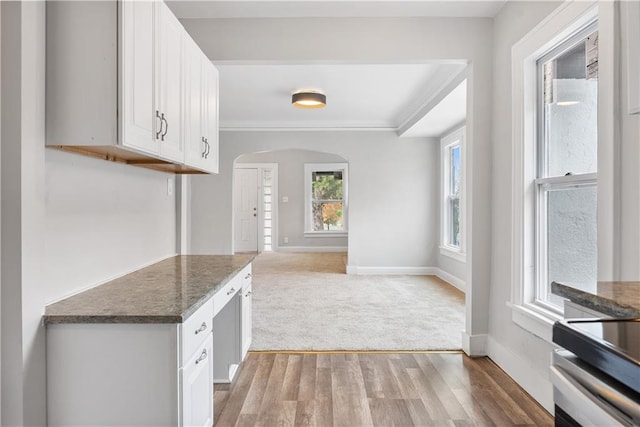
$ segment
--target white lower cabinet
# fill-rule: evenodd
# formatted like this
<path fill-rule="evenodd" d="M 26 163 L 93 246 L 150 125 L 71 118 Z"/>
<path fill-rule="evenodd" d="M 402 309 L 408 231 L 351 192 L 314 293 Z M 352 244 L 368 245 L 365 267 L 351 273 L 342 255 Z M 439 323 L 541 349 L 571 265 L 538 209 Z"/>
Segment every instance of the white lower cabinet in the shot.
<path fill-rule="evenodd" d="M 123 425 L 132 426 L 213 426 L 213 338 L 210 329 L 198 338 L 202 342 L 188 359 L 183 359 L 183 346 L 193 342 L 185 336 L 185 328 L 178 324 L 49 324 L 47 328 L 47 401 L 49 426 Z M 212 304 L 206 304 L 201 309 L 212 311 Z M 197 310 L 185 324 L 193 317 L 202 315 Z"/>
<path fill-rule="evenodd" d="M 208 427 L 213 426 L 213 347 L 212 334 L 209 332 L 208 337 L 202 347 L 196 351 L 191 359 L 183 366 L 181 378 L 182 390 L 182 426 L 193 426 Z"/>

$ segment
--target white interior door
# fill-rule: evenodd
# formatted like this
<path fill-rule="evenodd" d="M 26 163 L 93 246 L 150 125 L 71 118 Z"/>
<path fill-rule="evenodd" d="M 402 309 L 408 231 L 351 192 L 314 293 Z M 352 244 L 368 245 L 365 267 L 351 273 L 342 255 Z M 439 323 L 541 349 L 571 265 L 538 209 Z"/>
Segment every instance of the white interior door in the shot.
<path fill-rule="evenodd" d="M 235 209 L 235 252 L 252 251 L 258 251 L 258 169 L 235 169 L 234 207 Z"/>

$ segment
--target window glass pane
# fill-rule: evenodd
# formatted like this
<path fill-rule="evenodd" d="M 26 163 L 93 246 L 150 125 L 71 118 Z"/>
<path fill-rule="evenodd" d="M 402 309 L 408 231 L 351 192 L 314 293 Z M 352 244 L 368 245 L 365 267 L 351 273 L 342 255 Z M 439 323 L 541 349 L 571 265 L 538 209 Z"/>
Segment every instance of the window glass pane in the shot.
<path fill-rule="evenodd" d="M 453 246 L 460 247 L 460 211 L 459 207 L 460 203 L 459 199 L 455 198 L 456 199 L 450 199 L 450 231 L 449 244 Z"/>
<path fill-rule="evenodd" d="M 550 284 L 553 280 L 582 290 L 594 292 L 596 288 L 597 274 L 597 225 L 596 221 L 597 201 L 597 186 L 584 187 L 547 191 L 547 260 L 548 266 L 545 295 L 540 295 L 539 298 L 562 306 L 562 299 L 550 294 Z"/>
<path fill-rule="evenodd" d="M 544 105 L 542 129 L 545 135 L 544 164 L 540 171 L 540 177 L 560 176 L 596 172 L 597 168 L 597 95 L 598 85 L 597 68 L 587 68 L 588 57 L 587 53 L 597 41 L 597 31 L 574 46 L 552 59 L 548 60 L 542 64 L 543 93 Z"/>
<path fill-rule="evenodd" d="M 312 200 L 343 200 L 343 190 L 342 171 L 314 171 L 312 174 Z"/>
<path fill-rule="evenodd" d="M 340 231 L 344 230 L 343 219 L 343 206 L 342 202 L 314 202 L 313 201 L 312 205 L 313 231 Z"/>
<path fill-rule="evenodd" d="M 459 194 L 460 180 L 460 145 L 451 148 L 450 153 L 451 165 L 450 164 L 451 177 L 450 192 L 453 196 Z"/>

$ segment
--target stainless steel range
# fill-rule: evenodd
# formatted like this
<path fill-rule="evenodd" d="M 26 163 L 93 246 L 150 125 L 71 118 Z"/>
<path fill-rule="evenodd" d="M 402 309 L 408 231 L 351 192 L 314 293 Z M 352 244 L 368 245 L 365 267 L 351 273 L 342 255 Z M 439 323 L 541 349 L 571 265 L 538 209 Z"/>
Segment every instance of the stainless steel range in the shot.
<path fill-rule="evenodd" d="M 640 426 L 640 319 L 580 319 L 557 322 L 553 328 L 553 342 L 565 349 L 554 351 L 551 371 L 551 379 L 554 386 L 554 395 L 556 426 Z"/>

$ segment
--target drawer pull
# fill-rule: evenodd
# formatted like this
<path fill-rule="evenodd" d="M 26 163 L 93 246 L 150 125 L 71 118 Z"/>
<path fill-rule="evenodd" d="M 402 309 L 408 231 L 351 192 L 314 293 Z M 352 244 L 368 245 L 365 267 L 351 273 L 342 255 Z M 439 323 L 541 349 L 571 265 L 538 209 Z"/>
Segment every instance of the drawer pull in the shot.
<path fill-rule="evenodd" d="M 196 328 L 195 333 L 196 335 L 200 333 L 200 332 L 204 332 L 207 328 L 207 326 L 206 322 L 203 322 L 201 326 L 197 329 Z"/>
<path fill-rule="evenodd" d="M 227 294 L 227 296 L 232 294 L 235 293 L 235 289 L 233 287 L 227 292 L 226 296 Z"/>
<path fill-rule="evenodd" d="M 196 365 L 203 361 L 207 358 L 207 350 L 205 349 L 204 348 L 200 356 L 195 362 Z"/>
<path fill-rule="evenodd" d="M 252 277 L 252 275 L 253 274 L 249 273 L 245 276 L 245 279 L 248 279 Z"/>

